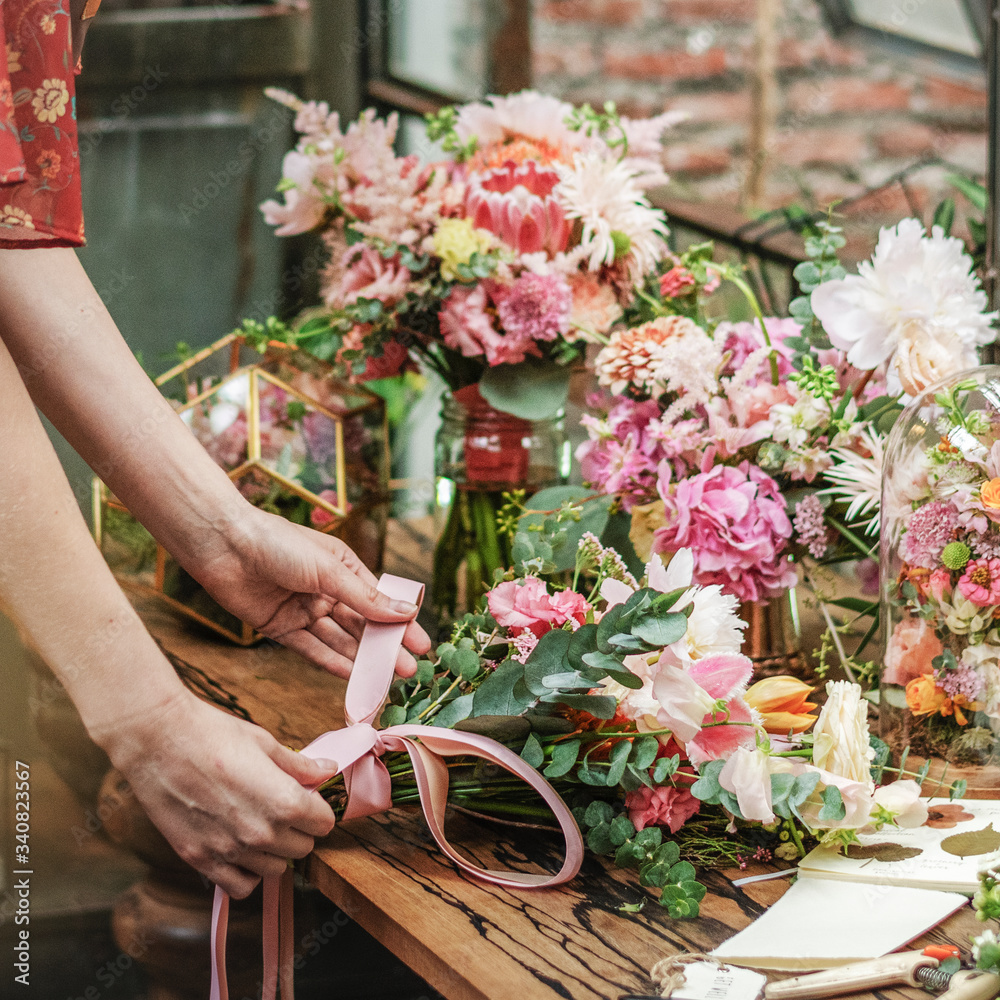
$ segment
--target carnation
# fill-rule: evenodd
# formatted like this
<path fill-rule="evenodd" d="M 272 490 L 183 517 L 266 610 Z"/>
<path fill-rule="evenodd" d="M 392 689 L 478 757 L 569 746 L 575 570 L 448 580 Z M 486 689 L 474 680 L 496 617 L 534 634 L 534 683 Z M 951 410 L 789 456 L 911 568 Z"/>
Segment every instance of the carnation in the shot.
<path fill-rule="evenodd" d="M 628 793 L 625 800 L 625 807 L 629 817 L 636 829 L 640 831 L 649 826 L 665 826 L 673 833 L 677 833 L 688 819 L 699 811 L 700 803 L 689 790 L 677 788 L 669 785 L 652 788 L 642 785 L 638 790 Z"/>
<path fill-rule="evenodd" d="M 493 285 L 492 297 L 496 307 L 498 318 L 507 337 L 516 339 L 526 344 L 533 341 L 552 341 L 569 330 L 569 321 L 572 305 L 572 295 L 566 280 L 560 275 L 540 275 L 525 271 L 510 287 Z"/>
<path fill-rule="evenodd" d="M 695 557 L 695 581 L 704 585 L 716 584 L 743 601 L 755 601 L 777 596 L 795 583 L 796 575 L 784 552 L 792 530 L 777 483 L 751 462 L 743 462 L 738 467 L 718 466 L 675 483 L 669 482 L 669 468 L 661 465 L 659 491 L 664 504 L 665 524 L 654 531 L 653 550 L 657 552 L 674 552 L 683 547 L 691 548 Z"/>

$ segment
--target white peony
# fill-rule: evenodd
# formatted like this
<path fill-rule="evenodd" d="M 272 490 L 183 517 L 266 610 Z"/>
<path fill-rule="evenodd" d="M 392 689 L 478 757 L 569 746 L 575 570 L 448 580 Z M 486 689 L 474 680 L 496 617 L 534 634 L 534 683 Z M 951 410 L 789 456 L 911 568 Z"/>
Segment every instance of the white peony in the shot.
<path fill-rule="evenodd" d="M 858 274 L 822 283 L 811 295 L 812 307 L 835 347 L 847 352 L 848 362 L 865 371 L 889 361 L 890 392 L 897 384 L 912 395 L 926 387 L 929 382 L 979 363 L 976 348 L 991 342 L 995 335 L 991 325 L 997 314 L 985 312 L 987 300 L 961 240 L 945 236 L 939 226 L 928 237 L 919 219 L 903 219 L 896 228 L 882 228 L 872 261 L 859 264 Z"/>
<path fill-rule="evenodd" d="M 868 702 L 864 699 L 859 685 L 845 681 L 829 682 L 826 689 L 828 698 L 820 713 L 814 728 L 813 764 L 818 768 L 868 788 L 870 793 L 874 788 L 870 772 L 874 751 L 870 745 L 867 714 Z"/>

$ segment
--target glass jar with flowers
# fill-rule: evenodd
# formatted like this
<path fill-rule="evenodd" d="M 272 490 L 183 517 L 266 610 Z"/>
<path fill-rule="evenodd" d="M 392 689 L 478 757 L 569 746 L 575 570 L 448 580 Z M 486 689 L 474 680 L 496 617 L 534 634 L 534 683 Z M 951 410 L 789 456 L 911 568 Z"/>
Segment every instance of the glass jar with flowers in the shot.
<path fill-rule="evenodd" d="M 345 129 L 327 106 L 273 90 L 271 95 L 295 110 L 299 143 L 285 158 L 282 197 L 261 207 L 279 235 L 319 231 L 331 257 L 321 279 L 324 307 L 304 318 L 295 331 L 296 343 L 359 374 L 415 362 L 439 374 L 449 391 L 437 453 L 443 499 L 452 504 L 436 565 L 434 602 L 442 619 L 450 620 L 458 609 L 456 571 L 463 563 L 479 566 L 465 592 L 466 607 L 476 603 L 504 560 L 497 557 L 496 505 L 505 489 L 528 489 L 560 481 L 566 472 L 560 424 L 571 372 L 581 363 L 587 342 L 602 344 L 666 251 L 666 220 L 644 194 L 664 182 L 661 136 L 677 116 L 664 114 L 644 121 L 623 118 L 608 104 L 602 113 L 530 91 L 445 109 L 427 120 L 427 135 L 448 157 L 432 164 L 396 154 L 397 117 L 380 120 L 369 110 Z"/>
<path fill-rule="evenodd" d="M 882 737 L 895 752 L 921 759 L 934 776 L 967 780 L 968 796 L 1000 798 L 1000 438 L 1000 366 L 987 366 L 964 371 L 934 384 L 914 398 L 900 416 L 889 439 L 886 454 L 882 503 L 882 610 L 887 649 L 881 678 L 880 719 Z"/>

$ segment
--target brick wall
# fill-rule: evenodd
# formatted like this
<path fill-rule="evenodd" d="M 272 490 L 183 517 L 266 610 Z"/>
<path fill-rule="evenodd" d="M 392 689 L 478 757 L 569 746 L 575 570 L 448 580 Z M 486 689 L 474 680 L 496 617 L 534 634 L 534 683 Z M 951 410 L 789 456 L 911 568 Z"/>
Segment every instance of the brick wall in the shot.
<path fill-rule="evenodd" d="M 779 50 L 781 111 L 772 141 L 765 197 L 767 205 L 822 203 L 859 194 L 916 161 L 935 155 L 976 174 L 985 172 L 986 91 L 984 71 L 950 66 L 929 56 L 886 52 L 868 41 L 833 39 L 814 0 L 784 0 Z M 625 114 L 644 115 L 671 108 L 689 111 L 691 120 L 675 129 L 668 156 L 675 196 L 738 204 L 746 171 L 755 6 L 754 0 L 534 0 L 533 63 L 536 87 L 578 102 L 614 99 Z M 944 167 L 923 168 L 908 187 L 920 208 L 932 207 L 947 189 Z M 898 218 L 912 210 L 899 186 L 857 208 L 869 217 Z"/>

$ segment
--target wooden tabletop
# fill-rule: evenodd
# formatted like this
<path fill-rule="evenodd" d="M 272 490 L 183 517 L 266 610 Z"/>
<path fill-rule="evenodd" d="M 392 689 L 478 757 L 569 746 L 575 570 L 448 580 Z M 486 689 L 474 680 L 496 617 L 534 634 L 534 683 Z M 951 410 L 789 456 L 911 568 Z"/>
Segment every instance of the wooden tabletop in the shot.
<path fill-rule="evenodd" d="M 485 884 L 463 875 L 438 852 L 418 811 L 396 808 L 381 816 L 340 824 L 303 865 L 308 880 L 450 1000 L 614 1000 L 623 994 L 652 992 L 648 972 L 659 959 L 683 952 L 710 950 L 748 924 L 787 889 L 785 879 L 733 888 L 730 880 L 753 871 L 703 871 L 700 876 L 709 888 L 699 920 L 675 922 L 652 900 L 639 915 L 620 915 L 618 908 L 643 897 L 635 874 L 616 869 L 588 852 L 579 877 L 559 889 L 512 891 Z M 194 628 L 147 599 L 140 605 L 145 621 L 166 648 L 192 665 L 203 684 L 207 677 L 233 700 L 235 708 L 292 748 L 300 748 L 320 734 L 342 724 L 345 684 L 286 650 L 268 645 L 243 650 Z M 474 821 L 456 812 L 449 820 L 449 839 L 487 867 L 526 867 L 529 860 L 555 871 L 561 843 L 549 834 Z M 954 942 L 965 948 L 977 926 L 967 907 L 929 935 L 929 940 Z M 898 1000 L 928 996 L 918 989 L 855 995 L 861 1000 L 876 996 Z"/>

